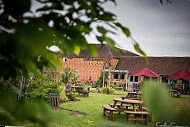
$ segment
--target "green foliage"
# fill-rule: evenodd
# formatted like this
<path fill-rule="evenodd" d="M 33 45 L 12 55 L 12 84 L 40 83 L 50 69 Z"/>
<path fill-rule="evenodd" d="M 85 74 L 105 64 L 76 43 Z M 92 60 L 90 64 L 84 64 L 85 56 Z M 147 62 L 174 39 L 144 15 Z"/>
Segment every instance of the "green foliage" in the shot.
<path fill-rule="evenodd" d="M 62 123 L 61 124 L 57 123 L 54 123 L 57 125 L 53 126 L 52 124 L 52 127 L 81 127 L 85 126 L 90 127 L 148 127 L 155 127 L 157 121 L 153 121 L 156 119 L 151 120 L 151 122 L 148 122 L 148 125 L 144 125 L 144 123 L 138 122 L 136 124 L 133 122 L 126 122 L 125 115 L 125 113 L 117 114 L 119 113 L 114 113 L 114 119 L 115 120 L 111 121 L 102 115 L 102 105 L 109 104 L 113 104 L 113 98 L 121 98 L 122 96 L 126 96 L 126 91 L 116 91 L 116 94 L 112 95 L 107 95 L 99 93 L 91 93 L 89 97 L 87 98 L 81 97 L 77 97 L 81 100 L 80 101 L 69 103 L 65 103 L 61 104 L 61 108 L 64 109 L 60 111 L 64 113 L 64 118 Z M 190 116 L 189 110 L 190 100 L 190 96 L 186 96 L 182 95 L 181 98 L 171 98 L 173 103 L 171 104 L 173 105 L 175 109 L 173 113 L 177 113 L 177 114 L 173 116 L 179 116 L 171 122 L 176 122 L 176 125 L 180 126 L 189 126 L 189 120 Z M 84 117 L 71 117 L 65 110 L 65 109 L 82 112 L 86 114 Z M 170 110 L 168 105 L 167 109 L 162 109 L 165 110 Z M 88 121 L 88 120 L 93 122 L 85 122 Z M 166 120 L 167 124 L 170 124 Z M 164 123 L 161 124 L 164 126 Z M 161 84 L 156 84 L 159 85 Z"/>
<path fill-rule="evenodd" d="M 49 97 L 50 93 L 58 93 L 60 92 L 58 87 L 58 83 L 53 82 L 49 82 L 46 80 L 40 79 L 36 79 L 36 80 L 29 82 L 28 86 L 27 84 L 26 92 L 24 94 L 24 98 L 30 100 L 36 101 L 43 100 L 47 102 L 49 101 Z"/>
<path fill-rule="evenodd" d="M 170 96 L 168 91 L 164 85 L 156 82 L 146 82 L 143 86 L 143 99 L 145 103 L 145 106 L 151 111 L 152 115 L 153 121 L 166 122 L 173 122 L 174 110 L 173 104 Z"/>
<path fill-rule="evenodd" d="M 38 69 L 42 70 L 46 68 L 46 67 L 55 66 L 58 61 L 56 56 L 53 52 L 49 51 L 47 47 L 55 45 L 59 47 L 62 52 L 67 55 L 71 53 L 75 54 L 79 54 L 81 49 L 88 49 L 92 56 L 97 56 L 97 51 L 95 47 L 88 44 L 85 38 L 85 35 L 89 35 L 92 30 L 91 24 L 97 23 L 97 27 L 98 31 L 103 35 L 99 36 L 95 35 L 100 42 L 106 41 L 111 48 L 115 48 L 115 42 L 110 38 L 106 36 L 108 32 L 109 33 L 115 34 L 119 27 L 127 37 L 131 37 L 130 30 L 126 27 L 122 26 L 117 20 L 116 16 L 109 12 L 105 11 L 102 5 L 103 4 L 109 1 L 115 3 L 115 0 L 106 0 L 96 1 L 92 0 L 86 1 L 71 0 L 67 1 L 51 0 L 46 1 L 42 0 L 27 0 L 23 1 L 19 0 L 14 0 L 14 3 L 10 0 L 2 0 L 0 3 L 0 9 L 2 10 L 0 14 L 0 26 L 2 26 L 0 29 L 0 53 L 1 57 L 0 62 L 0 79 L 5 80 L 11 77 L 15 77 L 19 75 L 26 75 L 30 72 L 35 73 L 39 73 Z M 40 4 L 35 10 L 31 10 L 32 2 Z M 106 28 L 99 24 L 100 21 L 113 29 L 113 30 Z M 63 14 L 60 12 L 68 12 Z"/>
<path fill-rule="evenodd" d="M 145 103 L 145 106 L 151 111 L 152 117 L 152 121 L 155 122 L 161 122 L 161 124 L 167 123 L 168 124 L 175 122 L 177 126 L 178 125 L 188 126 L 190 125 L 189 120 L 190 114 L 189 106 L 190 102 L 190 98 L 185 96 L 184 96 L 180 98 L 172 98 L 169 92 L 169 89 L 164 85 L 166 84 L 162 84 L 155 82 L 146 82 L 143 86 L 143 99 Z"/>
<path fill-rule="evenodd" d="M 58 46 L 60 49 L 60 51 L 67 55 L 71 53 L 75 54 L 79 54 L 81 49 L 88 49 L 92 56 L 97 56 L 97 51 L 94 46 L 88 44 L 85 38 L 85 35 L 89 35 L 92 30 L 91 24 L 96 22 L 101 21 L 113 27 L 116 32 L 118 27 L 122 29 L 125 35 L 129 37 L 131 36 L 129 29 L 126 28 L 121 25 L 117 26 L 116 16 L 110 12 L 106 12 L 101 4 L 110 1 L 114 3 L 116 2 L 113 0 L 103 0 L 99 1 L 91 0 L 66 0 L 64 1 L 56 0 L 0 0 L 0 11 L 1 9 L 0 18 L 0 68 L 0 85 L 10 78 L 15 79 L 22 76 L 27 76 L 31 73 L 35 75 L 39 74 L 48 67 L 54 67 L 58 64 L 58 59 L 54 52 L 50 51 L 48 48 L 54 45 Z M 25 96 L 32 99 L 42 99 L 47 100 L 47 95 L 51 92 L 57 92 L 56 88 L 51 81 L 50 83 L 43 81 L 37 79 L 37 81 L 31 82 L 27 88 L 27 92 Z M 52 115 L 48 115 L 48 109 L 41 105 L 40 109 L 35 107 L 25 106 L 27 108 L 20 108 L 23 106 L 17 105 L 15 101 L 12 105 L 19 106 L 13 110 L 20 109 L 19 111 L 23 113 L 30 107 L 34 113 L 43 110 L 42 114 L 38 114 L 34 115 L 30 118 L 26 117 L 30 115 L 28 113 L 25 118 L 27 118 L 32 122 L 38 123 L 42 126 L 47 126 L 45 121 L 50 120 L 45 118 Z M 100 33 L 103 33 L 101 39 L 106 40 L 109 46 L 112 47 L 114 46 L 114 41 L 110 38 L 106 37 L 107 33 L 112 32 L 112 31 L 105 29 L 105 31 L 100 30 Z M 36 10 L 31 10 L 32 2 L 41 4 L 39 5 Z M 11 116 L 16 122 L 17 114 L 12 113 Z M 9 112 L 12 108 L 4 110 L 4 112 Z M 68 79 L 64 79 L 67 84 Z M 75 6 L 77 3 L 79 6 Z M 52 21 L 52 25 L 48 25 L 51 23 Z M 4 103 L 5 101 L 0 100 Z M 0 107 L 2 107 L 1 103 Z M 63 13 L 60 12 L 67 12 Z"/>
<path fill-rule="evenodd" d="M 60 82 L 60 74 L 55 70 L 49 69 L 43 72 L 43 77 L 42 78 L 48 82 L 53 82 L 51 83 L 55 82 L 54 83 Z"/>
<path fill-rule="evenodd" d="M 100 93 L 109 94 L 115 94 L 115 89 L 109 86 L 105 87 L 102 87 L 100 91 L 102 92 Z"/>
<path fill-rule="evenodd" d="M 103 83 L 103 74 L 102 72 L 97 82 L 96 83 L 97 87 L 102 87 Z M 108 82 L 104 81 L 105 84 L 108 84 L 106 83 Z"/>
<path fill-rule="evenodd" d="M 126 85 L 122 84 L 117 84 L 117 87 L 124 87 Z"/>
<path fill-rule="evenodd" d="M 96 88 L 90 88 L 90 92 L 97 93 L 98 92 Z"/>
<path fill-rule="evenodd" d="M 116 83 L 118 84 L 111 83 L 110 86 L 112 88 L 116 90 L 117 90 L 117 87 L 124 87 L 124 85 L 122 84 Z"/>
<path fill-rule="evenodd" d="M 115 120 L 111 121 L 102 115 L 102 105 L 109 104 L 113 104 L 113 98 L 120 98 L 121 96 L 125 96 L 126 93 L 124 92 L 117 92 L 116 90 L 117 94 L 111 95 L 107 95 L 99 93 L 91 93 L 89 97 L 88 98 L 80 96 L 82 97 L 76 97 L 80 99 L 80 101 L 69 103 L 65 103 L 61 105 L 62 110 L 61 111 L 66 114 L 65 115 L 63 121 L 65 121 L 61 124 L 58 124 L 52 127 L 94 127 L 102 127 L 106 126 L 115 127 L 125 127 L 129 125 L 129 127 L 134 127 L 138 125 L 141 127 L 139 124 L 133 124 L 133 126 L 130 126 L 129 122 L 126 122 L 124 113 L 118 114 L 119 113 L 114 113 L 114 119 Z M 69 113 L 65 112 L 65 109 L 82 112 L 82 113 L 86 113 L 84 117 L 74 117 L 67 114 Z M 143 127 L 144 127 L 143 123 L 142 126 Z"/>
<path fill-rule="evenodd" d="M 65 85 L 69 83 L 75 83 L 77 81 L 78 77 L 78 76 L 77 72 L 73 70 L 70 68 L 66 67 L 61 74 L 61 80 Z"/>
<path fill-rule="evenodd" d="M 138 43 L 137 42 L 134 46 L 134 47 L 137 52 L 145 57 L 146 57 L 146 56 L 145 52 L 141 49 Z"/>
<path fill-rule="evenodd" d="M 71 93 L 69 94 L 67 94 L 68 99 L 72 101 L 75 100 L 76 100 L 76 95 Z"/>
<path fill-rule="evenodd" d="M 27 123 L 27 124 L 32 126 L 32 125 L 36 124 L 36 125 L 44 127 L 45 126 L 47 127 L 49 123 L 53 118 L 53 113 L 45 103 L 41 102 L 35 103 L 37 102 L 31 102 L 27 101 L 23 102 L 18 102 L 13 94 L 13 96 L 9 93 L 1 91 L 0 94 L 0 124 L 3 125 L 20 125 L 18 126 L 23 125 Z"/>
<path fill-rule="evenodd" d="M 67 98 L 65 91 L 65 87 L 66 86 L 63 85 L 59 86 L 60 96 L 60 101 L 63 102 L 67 101 L 68 100 L 68 96 Z"/>
<path fill-rule="evenodd" d="M 116 84 L 111 83 L 110 86 L 111 88 L 116 89 L 117 85 L 116 87 Z"/>

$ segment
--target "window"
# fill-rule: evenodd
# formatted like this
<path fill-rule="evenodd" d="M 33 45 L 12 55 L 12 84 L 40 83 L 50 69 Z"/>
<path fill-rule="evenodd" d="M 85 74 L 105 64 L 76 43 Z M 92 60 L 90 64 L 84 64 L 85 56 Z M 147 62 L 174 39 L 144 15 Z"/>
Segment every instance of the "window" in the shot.
<path fill-rule="evenodd" d="M 168 83 L 168 81 L 167 76 L 163 75 L 162 76 L 162 83 Z"/>
<path fill-rule="evenodd" d="M 91 75 L 90 77 L 89 75 L 89 81 L 93 80 L 92 79 Z"/>
<path fill-rule="evenodd" d="M 114 73 L 114 79 L 119 79 L 119 77 L 118 73 Z"/>
<path fill-rule="evenodd" d="M 133 76 L 130 76 L 130 80 L 129 78 L 130 82 L 133 82 Z"/>
<path fill-rule="evenodd" d="M 125 74 L 123 73 L 120 74 L 120 79 L 124 79 L 125 78 Z"/>
<path fill-rule="evenodd" d="M 138 82 L 138 76 L 135 76 L 135 81 L 133 82 Z"/>
<path fill-rule="evenodd" d="M 62 60 L 63 62 L 67 62 L 67 57 L 63 57 Z"/>

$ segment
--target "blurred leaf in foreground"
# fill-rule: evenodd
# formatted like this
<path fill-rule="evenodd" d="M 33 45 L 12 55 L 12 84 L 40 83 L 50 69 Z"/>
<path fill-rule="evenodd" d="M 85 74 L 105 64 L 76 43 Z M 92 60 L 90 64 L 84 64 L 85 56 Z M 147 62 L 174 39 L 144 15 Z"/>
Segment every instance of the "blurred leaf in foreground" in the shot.
<path fill-rule="evenodd" d="M 156 82 L 146 82 L 143 87 L 143 99 L 145 103 L 145 106 L 150 110 L 152 114 L 152 118 L 153 122 L 173 122 L 174 116 L 174 106 L 172 102 L 171 97 L 168 90 L 164 85 Z"/>
<path fill-rule="evenodd" d="M 12 97 L 10 93 L 1 91 L 0 94 L 0 124 L 3 125 L 19 125 L 32 126 L 35 124 L 42 127 L 46 127 L 49 126 L 48 123 L 49 125 L 48 121 L 50 122 L 53 118 L 53 114 L 52 110 L 50 110 L 49 106 L 46 105 L 48 104 L 41 102 L 27 102 L 29 101 L 22 102 L 18 102 L 14 94 Z"/>
<path fill-rule="evenodd" d="M 190 126 L 189 117 L 190 119 L 190 112 L 188 99 L 187 101 L 184 95 L 180 98 L 173 98 L 170 94 L 169 89 L 164 85 L 166 84 L 162 84 L 155 82 L 145 82 L 144 86 L 143 87 L 143 99 L 145 103 L 145 106 L 151 111 L 152 117 L 153 126 L 157 125 L 156 124 L 156 122 L 160 122 L 160 126 L 162 124 L 164 127 L 164 124 L 170 125 L 171 124 L 178 126 Z M 185 102 L 180 99 L 185 99 L 187 104 L 183 103 Z"/>

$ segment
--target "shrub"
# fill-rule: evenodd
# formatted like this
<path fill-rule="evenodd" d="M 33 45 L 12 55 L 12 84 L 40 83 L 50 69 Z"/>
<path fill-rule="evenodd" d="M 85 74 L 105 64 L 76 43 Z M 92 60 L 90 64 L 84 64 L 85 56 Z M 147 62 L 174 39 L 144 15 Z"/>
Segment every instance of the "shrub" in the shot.
<path fill-rule="evenodd" d="M 71 94 L 67 94 L 68 99 L 72 101 L 75 100 L 76 100 L 76 95 L 74 94 L 69 93 Z"/>
<path fill-rule="evenodd" d="M 116 89 L 117 85 L 116 87 L 116 84 L 111 83 L 110 86 L 111 88 Z"/>
<path fill-rule="evenodd" d="M 97 92 L 98 92 L 96 88 L 90 88 L 90 92 L 96 93 Z"/>
<path fill-rule="evenodd" d="M 101 90 L 101 93 L 108 94 L 115 94 L 115 89 L 112 89 L 114 88 L 107 86 L 109 87 L 105 87 L 101 88 L 100 92 Z"/>
<path fill-rule="evenodd" d="M 63 71 L 60 76 L 61 77 L 61 81 L 65 84 L 68 85 L 66 84 L 70 83 L 73 84 L 71 83 L 76 83 L 77 80 L 79 76 L 77 71 L 75 71 L 70 68 L 66 67 Z"/>
<path fill-rule="evenodd" d="M 67 98 L 65 91 L 65 88 L 62 84 L 60 87 L 59 85 L 60 97 L 60 101 L 63 102 L 67 101 L 68 100 L 68 96 Z"/>
<path fill-rule="evenodd" d="M 103 74 L 102 72 L 97 82 L 96 83 L 96 87 L 102 87 L 103 85 Z M 105 84 L 108 84 L 106 83 L 108 82 L 104 81 Z"/>
<path fill-rule="evenodd" d="M 25 99 L 38 101 L 41 100 L 45 100 L 47 102 L 49 101 L 49 97 L 50 93 L 58 93 L 60 92 L 58 88 L 58 83 L 53 82 L 49 82 L 45 80 L 41 79 L 36 79 L 36 80 L 29 82 L 27 86 L 26 91 L 23 96 L 24 98 Z"/>
<path fill-rule="evenodd" d="M 124 87 L 126 85 L 119 83 L 121 84 L 117 84 L 117 87 Z"/>

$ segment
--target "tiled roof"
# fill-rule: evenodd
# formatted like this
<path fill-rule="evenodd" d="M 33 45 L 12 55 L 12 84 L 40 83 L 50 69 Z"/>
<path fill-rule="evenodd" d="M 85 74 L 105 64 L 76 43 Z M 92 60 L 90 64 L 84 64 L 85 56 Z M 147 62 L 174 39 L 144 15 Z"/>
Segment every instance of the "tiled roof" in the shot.
<path fill-rule="evenodd" d="M 117 58 L 129 56 L 140 56 L 136 54 L 128 51 L 124 50 L 118 48 L 118 52 L 117 50 L 116 52 L 109 48 L 107 45 L 103 44 L 90 44 L 96 47 L 98 52 L 98 56 L 96 57 L 105 58 L 110 58 L 115 57 Z M 67 55 L 67 57 L 92 57 L 89 52 L 88 50 L 81 50 L 80 54 L 78 56 L 73 54 Z"/>
<path fill-rule="evenodd" d="M 117 70 L 127 70 L 131 73 L 132 73 L 146 67 L 150 68 L 152 70 L 157 73 L 161 75 L 170 75 L 178 71 L 183 68 L 186 69 L 190 71 L 190 57 L 148 57 L 148 61 L 149 65 L 142 57 L 126 57 L 124 58 L 120 58 L 120 59 L 116 67 Z"/>

